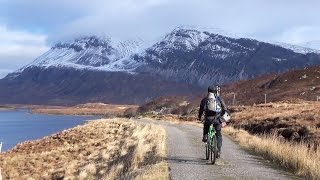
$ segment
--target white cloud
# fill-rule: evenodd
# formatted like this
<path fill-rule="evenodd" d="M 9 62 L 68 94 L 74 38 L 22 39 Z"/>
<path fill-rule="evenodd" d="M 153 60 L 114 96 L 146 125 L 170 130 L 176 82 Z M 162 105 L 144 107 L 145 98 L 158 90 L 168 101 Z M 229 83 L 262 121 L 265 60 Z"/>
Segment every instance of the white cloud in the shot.
<path fill-rule="evenodd" d="M 12 43 L 16 43 L 31 44 L 40 45 L 44 43 L 45 42 L 47 37 L 44 35 L 33 34 L 31 33 L 20 31 L 16 31 L 10 30 L 4 26 L 0 26 L 0 36 L 1 44 Z"/>
<path fill-rule="evenodd" d="M 65 39 L 71 39 L 80 35 L 105 34 L 121 37 L 140 36 L 148 38 L 153 38 L 161 36 L 176 27 L 183 25 L 202 26 L 218 28 L 239 36 L 255 38 L 265 40 L 274 40 L 276 37 L 278 41 L 282 40 L 282 34 L 291 29 L 307 26 L 319 26 L 320 22 L 316 20 L 320 18 L 318 11 L 320 5 L 320 1 L 312 0 L 306 2 L 298 0 L 284 0 L 280 1 L 276 0 L 263 1 L 251 0 L 236 1 L 228 0 L 150 0 L 120 0 L 122 1 L 110 0 L 105 1 L 99 0 L 92 0 L 90 4 L 86 4 L 88 14 L 76 18 L 64 24 L 57 29 L 55 34 L 49 36 L 50 42 L 56 42 Z M 296 40 L 289 36 L 285 41 L 290 43 Z M 85 1 L 77 4 L 83 8 Z"/>
<path fill-rule="evenodd" d="M 15 64 L 13 69 L 28 63 L 48 49 L 46 41 L 51 44 L 61 41 L 70 40 L 82 35 L 109 35 L 119 38 L 140 37 L 148 39 L 153 39 L 164 35 L 175 27 L 182 26 L 201 26 L 217 28 L 240 37 L 248 37 L 270 41 L 280 41 L 288 43 L 297 44 L 314 40 L 319 40 L 320 25 L 319 0 L 311 0 L 307 2 L 299 0 L 270 0 L 266 1 L 258 0 L 243 0 L 239 1 L 229 0 L 117 0 L 92 0 L 88 1 L 66 0 L 45 1 L 41 0 L 0 0 L 0 66 L 3 67 L 5 61 L 9 61 Z M 6 69 L 10 64 L 6 62 Z M 34 32 L 46 32 L 44 33 L 29 33 Z M 6 27 L 1 25 L 6 23 Z M 20 29 L 19 31 L 11 29 Z"/>
<path fill-rule="evenodd" d="M 4 78 L 6 75 L 13 72 L 11 69 L 4 69 L 0 68 L 0 79 Z"/>
<path fill-rule="evenodd" d="M 88 1 L 70 0 L 57 0 L 53 1 L 33 0 L 2 0 L 0 3 L 0 16 L 8 25 L 15 27 L 32 29 L 38 27 L 48 33 L 48 38 L 51 43 L 63 40 L 67 40 L 81 35 L 104 34 L 121 37 L 137 36 L 148 37 L 158 37 L 163 35 L 177 26 L 186 25 L 204 26 L 218 28 L 239 36 L 255 38 L 265 40 L 275 40 L 279 41 L 283 39 L 289 43 L 296 41 L 295 37 L 282 38 L 287 32 L 295 28 L 310 26 L 320 26 L 318 9 L 320 5 L 320 1 L 316 0 L 308 0 L 308 3 L 300 0 L 270 0 L 266 1 L 256 0 L 243 0 L 239 1 L 229 0 L 125 0 L 92 0 Z M 302 38 L 307 35 L 303 34 Z"/>
<path fill-rule="evenodd" d="M 302 44 L 311 41 L 320 40 L 320 25 L 318 26 L 305 26 L 295 27 L 287 30 L 282 33 L 279 37 L 275 37 L 275 39 L 277 39 L 282 42 L 290 43 L 295 44 Z"/>
<path fill-rule="evenodd" d="M 45 35 L 29 33 L 29 32 L 11 30 L 4 26 L 0 26 L 0 78 L 4 77 L 6 74 L 14 71 L 29 63 L 49 49 L 49 48 L 46 44 L 47 37 Z"/>

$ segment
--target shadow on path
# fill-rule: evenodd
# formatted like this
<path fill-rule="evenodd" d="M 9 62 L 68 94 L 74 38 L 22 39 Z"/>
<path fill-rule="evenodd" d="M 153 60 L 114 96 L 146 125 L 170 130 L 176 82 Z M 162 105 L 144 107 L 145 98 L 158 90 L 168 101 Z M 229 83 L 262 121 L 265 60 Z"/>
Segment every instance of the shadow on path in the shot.
<path fill-rule="evenodd" d="M 196 157 L 192 157 L 176 156 L 172 156 L 174 157 L 169 157 L 166 159 L 169 163 L 180 164 L 185 164 L 202 165 L 211 165 L 211 163 L 207 160 L 203 158 Z"/>

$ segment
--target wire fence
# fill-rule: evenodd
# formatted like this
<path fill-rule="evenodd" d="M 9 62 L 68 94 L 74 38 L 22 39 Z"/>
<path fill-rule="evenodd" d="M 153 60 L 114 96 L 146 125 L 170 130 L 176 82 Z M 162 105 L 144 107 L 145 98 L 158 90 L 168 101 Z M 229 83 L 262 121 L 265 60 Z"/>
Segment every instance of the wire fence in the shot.
<path fill-rule="evenodd" d="M 243 99 L 243 94 L 239 93 L 232 92 L 228 94 L 225 99 L 227 104 L 229 104 L 233 106 L 259 104 L 265 104 L 274 102 L 278 102 L 279 100 L 275 98 L 270 94 L 261 94 L 257 99 L 253 100 L 249 97 L 247 101 Z M 307 101 L 313 101 L 320 102 L 320 95 L 316 95 L 315 96 L 308 98 L 309 100 Z M 256 95 L 255 97 L 257 97 Z"/>

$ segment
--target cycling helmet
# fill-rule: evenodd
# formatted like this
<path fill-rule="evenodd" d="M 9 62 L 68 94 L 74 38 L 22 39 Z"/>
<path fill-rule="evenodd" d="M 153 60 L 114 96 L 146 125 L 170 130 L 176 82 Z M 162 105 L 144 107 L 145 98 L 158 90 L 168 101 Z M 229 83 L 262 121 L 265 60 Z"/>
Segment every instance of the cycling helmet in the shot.
<path fill-rule="evenodd" d="M 209 86 L 208 88 L 208 92 L 215 93 L 216 91 L 216 87 L 214 86 Z"/>

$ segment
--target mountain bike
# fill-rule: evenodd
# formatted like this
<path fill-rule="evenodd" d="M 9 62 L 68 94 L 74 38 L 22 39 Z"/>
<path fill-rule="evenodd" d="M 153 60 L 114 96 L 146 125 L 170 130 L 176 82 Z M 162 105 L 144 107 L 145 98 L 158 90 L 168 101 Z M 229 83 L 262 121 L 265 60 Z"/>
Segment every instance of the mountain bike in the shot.
<path fill-rule="evenodd" d="M 209 128 L 209 131 L 207 141 L 205 145 L 206 153 L 206 160 L 209 160 L 210 157 L 211 164 L 215 164 L 216 159 L 218 155 L 217 142 L 216 132 L 214 127 L 212 123 Z"/>

